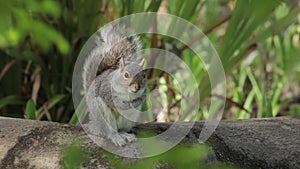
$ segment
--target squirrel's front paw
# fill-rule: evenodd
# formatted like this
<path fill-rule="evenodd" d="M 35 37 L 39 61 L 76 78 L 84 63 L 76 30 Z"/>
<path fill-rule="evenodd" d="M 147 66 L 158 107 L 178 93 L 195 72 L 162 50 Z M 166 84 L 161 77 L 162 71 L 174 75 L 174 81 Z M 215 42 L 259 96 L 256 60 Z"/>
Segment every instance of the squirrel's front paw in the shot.
<path fill-rule="evenodd" d="M 137 140 L 137 139 L 134 134 L 130 134 L 125 132 L 121 132 L 120 135 L 124 138 L 125 138 L 127 142 L 133 142 Z"/>
<path fill-rule="evenodd" d="M 112 142 L 117 146 L 123 146 L 127 143 L 132 142 L 136 140 L 136 138 L 134 134 L 129 134 L 125 132 L 121 132 L 123 133 L 116 133 L 113 135 L 111 137 Z"/>

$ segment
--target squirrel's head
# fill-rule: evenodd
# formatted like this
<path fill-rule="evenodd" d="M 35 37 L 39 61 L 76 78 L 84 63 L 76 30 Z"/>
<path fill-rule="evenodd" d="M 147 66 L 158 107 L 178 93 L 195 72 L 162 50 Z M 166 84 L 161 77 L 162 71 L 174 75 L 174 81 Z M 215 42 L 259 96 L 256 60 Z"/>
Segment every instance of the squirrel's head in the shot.
<path fill-rule="evenodd" d="M 118 71 L 115 75 L 114 79 L 116 86 L 114 86 L 114 89 L 119 92 L 137 93 L 141 93 L 145 90 L 146 84 L 146 75 L 143 69 L 144 60 L 143 60 L 139 63 L 134 62 L 130 62 L 126 64 L 125 63 L 122 57 L 120 60 L 120 63 Z"/>

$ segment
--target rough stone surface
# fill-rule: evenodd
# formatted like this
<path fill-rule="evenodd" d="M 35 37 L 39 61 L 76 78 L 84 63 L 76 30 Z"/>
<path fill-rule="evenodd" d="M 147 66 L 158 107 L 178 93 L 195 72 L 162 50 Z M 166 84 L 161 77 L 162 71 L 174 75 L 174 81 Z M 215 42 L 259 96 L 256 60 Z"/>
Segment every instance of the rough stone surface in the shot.
<path fill-rule="evenodd" d="M 300 168 L 300 117 L 279 117 L 281 118 L 257 119 L 241 120 L 221 121 L 217 129 L 209 139 L 207 143 L 211 145 L 218 160 L 239 165 L 243 168 L 287 168 L 296 169 Z M 82 164 L 82 168 L 111 168 L 103 149 L 102 151 L 84 132 L 80 126 L 69 125 L 50 122 L 46 122 L 18 119 L 0 117 L 0 169 L 23 168 L 61 168 L 62 163 L 62 153 L 65 146 L 77 140 L 80 140 L 80 144 L 90 156 L 88 162 Z M 134 128 L 133 132 L 137 132 L 141 130 L 149 130 L 157 134 L 163 132 L 169 128 L 172 123 L 151 123 L 139 125 Z M 198 143 L 198 138 L 204 122 L 196 122 L 193 127 L 181 143 Z M 137 145 L 133 144 L 121 148 L 117 147 L 112 147 L 124 154 L 140 153 L 140 150 L 133 148 Z M 181 132 L 188 123 L 184 122 L 177 128 L 177 132 Z M 126 161 L 131 161 L 128 159 L 123 159 Z"/>

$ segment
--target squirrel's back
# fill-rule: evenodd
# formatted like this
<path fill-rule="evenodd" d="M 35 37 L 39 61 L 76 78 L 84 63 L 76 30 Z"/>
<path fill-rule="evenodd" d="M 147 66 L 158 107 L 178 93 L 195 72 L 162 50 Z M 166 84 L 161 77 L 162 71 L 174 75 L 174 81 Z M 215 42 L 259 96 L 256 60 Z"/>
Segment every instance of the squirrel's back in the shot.
<path fill-rule="evenodd" d="M 141 44 L 138 36 L 134 35 L 131 31 L 120 26 L 114 26 L 110 24 L 102 28 L 93 35 L 94 37 L 95 45 L 88 55 L 84 64 L 83 77 L 83 85 L 85 93 L 88 89 L 95 77 L 103 72 L 108 69 L 115 69 L 119 66 L 120 58 L 123 57 L 125 62 L 139 62 L 143 59 L 141 54 L 139 53 L 141 50 Z"/>

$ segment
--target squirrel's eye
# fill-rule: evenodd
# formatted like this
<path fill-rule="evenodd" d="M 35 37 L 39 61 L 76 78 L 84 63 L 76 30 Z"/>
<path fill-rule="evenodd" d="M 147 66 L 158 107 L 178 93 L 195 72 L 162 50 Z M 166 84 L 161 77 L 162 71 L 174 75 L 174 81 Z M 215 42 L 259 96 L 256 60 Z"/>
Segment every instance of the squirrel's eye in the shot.
<path fill-rule="evenodd" d="M 124 75 L 125 78 L 129 78 L 129 73 L 127 72 L 125 72 Z"/>

